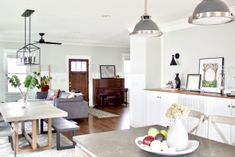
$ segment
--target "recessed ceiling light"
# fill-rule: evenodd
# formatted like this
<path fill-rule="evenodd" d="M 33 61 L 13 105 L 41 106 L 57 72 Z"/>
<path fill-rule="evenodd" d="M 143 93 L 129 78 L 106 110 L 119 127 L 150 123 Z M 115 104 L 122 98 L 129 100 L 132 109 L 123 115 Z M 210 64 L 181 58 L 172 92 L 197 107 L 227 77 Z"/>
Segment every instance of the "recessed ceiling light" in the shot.
<path fill-rule="evenodd" d="M 107 18 L 111 18 L 111 15 L 107 14 L 103 15 L 100 17 Z"/>

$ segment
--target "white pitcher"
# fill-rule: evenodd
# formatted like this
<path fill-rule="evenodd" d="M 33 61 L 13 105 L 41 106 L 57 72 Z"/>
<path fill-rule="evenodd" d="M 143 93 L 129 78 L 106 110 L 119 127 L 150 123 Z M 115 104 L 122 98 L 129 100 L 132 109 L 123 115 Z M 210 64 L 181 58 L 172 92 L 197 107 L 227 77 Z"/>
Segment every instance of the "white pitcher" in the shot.
<path fill-rule="evenodd" d="M 185 150 L 187 148 L 188 144 L 188 135 L 187 131 L 184 126 L 181 119 L 178 117 L 177 116 L 173 124 L 169 129 L 168 132 L 167 143 L 169 147 L 176 147 L 174 148 L 178 151 Z"/>

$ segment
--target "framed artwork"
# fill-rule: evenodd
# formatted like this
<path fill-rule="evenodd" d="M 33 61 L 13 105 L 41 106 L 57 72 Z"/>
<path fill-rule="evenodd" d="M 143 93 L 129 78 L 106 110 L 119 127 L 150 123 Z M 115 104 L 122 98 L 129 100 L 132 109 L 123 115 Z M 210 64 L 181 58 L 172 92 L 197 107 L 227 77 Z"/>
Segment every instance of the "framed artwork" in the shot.
<path fill-rule="evenodd" d="M 223 57 L 219 57 L 217 58 L 203 58 L 199 60 L 199 73 L 200 73 L 202 78 L 201 81 L 201 90 L 207 92 L 211 92 L 220 93 L 220 88 L 224 83 L 223 77 L 224 69 L 224 59 Z"/>
<path fill-rule="evenodd" d="M 186 89 L 188 90 L 195 91 L 200 91 L 201 76 L 201 74 L 188 74 L 187 77 Z"/>
<path fill-rule="evenodd" d="M 115 78 L 116 74 L 115 67 L 115 65 L 100 65 L 100 77 L 103 78 Z"/>

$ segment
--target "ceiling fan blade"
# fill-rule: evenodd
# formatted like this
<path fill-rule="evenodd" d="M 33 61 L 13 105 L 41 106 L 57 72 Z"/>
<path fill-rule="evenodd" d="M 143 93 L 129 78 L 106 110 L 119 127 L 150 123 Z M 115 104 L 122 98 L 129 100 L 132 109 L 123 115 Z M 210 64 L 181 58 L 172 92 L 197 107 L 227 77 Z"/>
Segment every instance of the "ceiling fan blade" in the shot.
<path fill-rule="evenodd" d="M 41 38 L 38 42 L 38 43 L 43 44 L 52 44 L 61 45 L 63 43 L 55 42 L 49 42 L 45 41 L 43 37 L 45 34 L 46 33 L 39 33 L 39 34 Z"/>
<path fill-rule="evenodd" d="M 52 44 L 61 45 L 63 43 L 55 42 L 45 42 L 41 44 Z"/>

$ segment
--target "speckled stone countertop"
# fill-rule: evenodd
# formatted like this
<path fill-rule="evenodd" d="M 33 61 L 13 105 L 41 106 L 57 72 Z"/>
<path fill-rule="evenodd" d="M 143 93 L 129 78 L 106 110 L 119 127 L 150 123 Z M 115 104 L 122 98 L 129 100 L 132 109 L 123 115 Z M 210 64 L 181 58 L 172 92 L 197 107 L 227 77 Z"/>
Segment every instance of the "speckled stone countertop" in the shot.
<path fill-rule="evenodd" d="M 114 131 L 101 133 L 97 133 L 86 135 L 75 136 L 73 139 L 81 148 L 81 146 L 93 154 L 98 157 L 157 157 L 161 155 L 159 155 L 146 152 L 138 148 L 135 143 L 135 140 L 137 137 L 146 135 L 148 130 L 150 127 L 133 128 L 126 130 Z M 188 139 L 199 141 L 200 144 L 197 150 L 190 154 L 184 155 L 181 157 L 235 157 L 235 147 L 210 140 L 201 137 L 190 135 Z M 163 127 L 157 126 L 152 126 L 160 129 Z"/>

